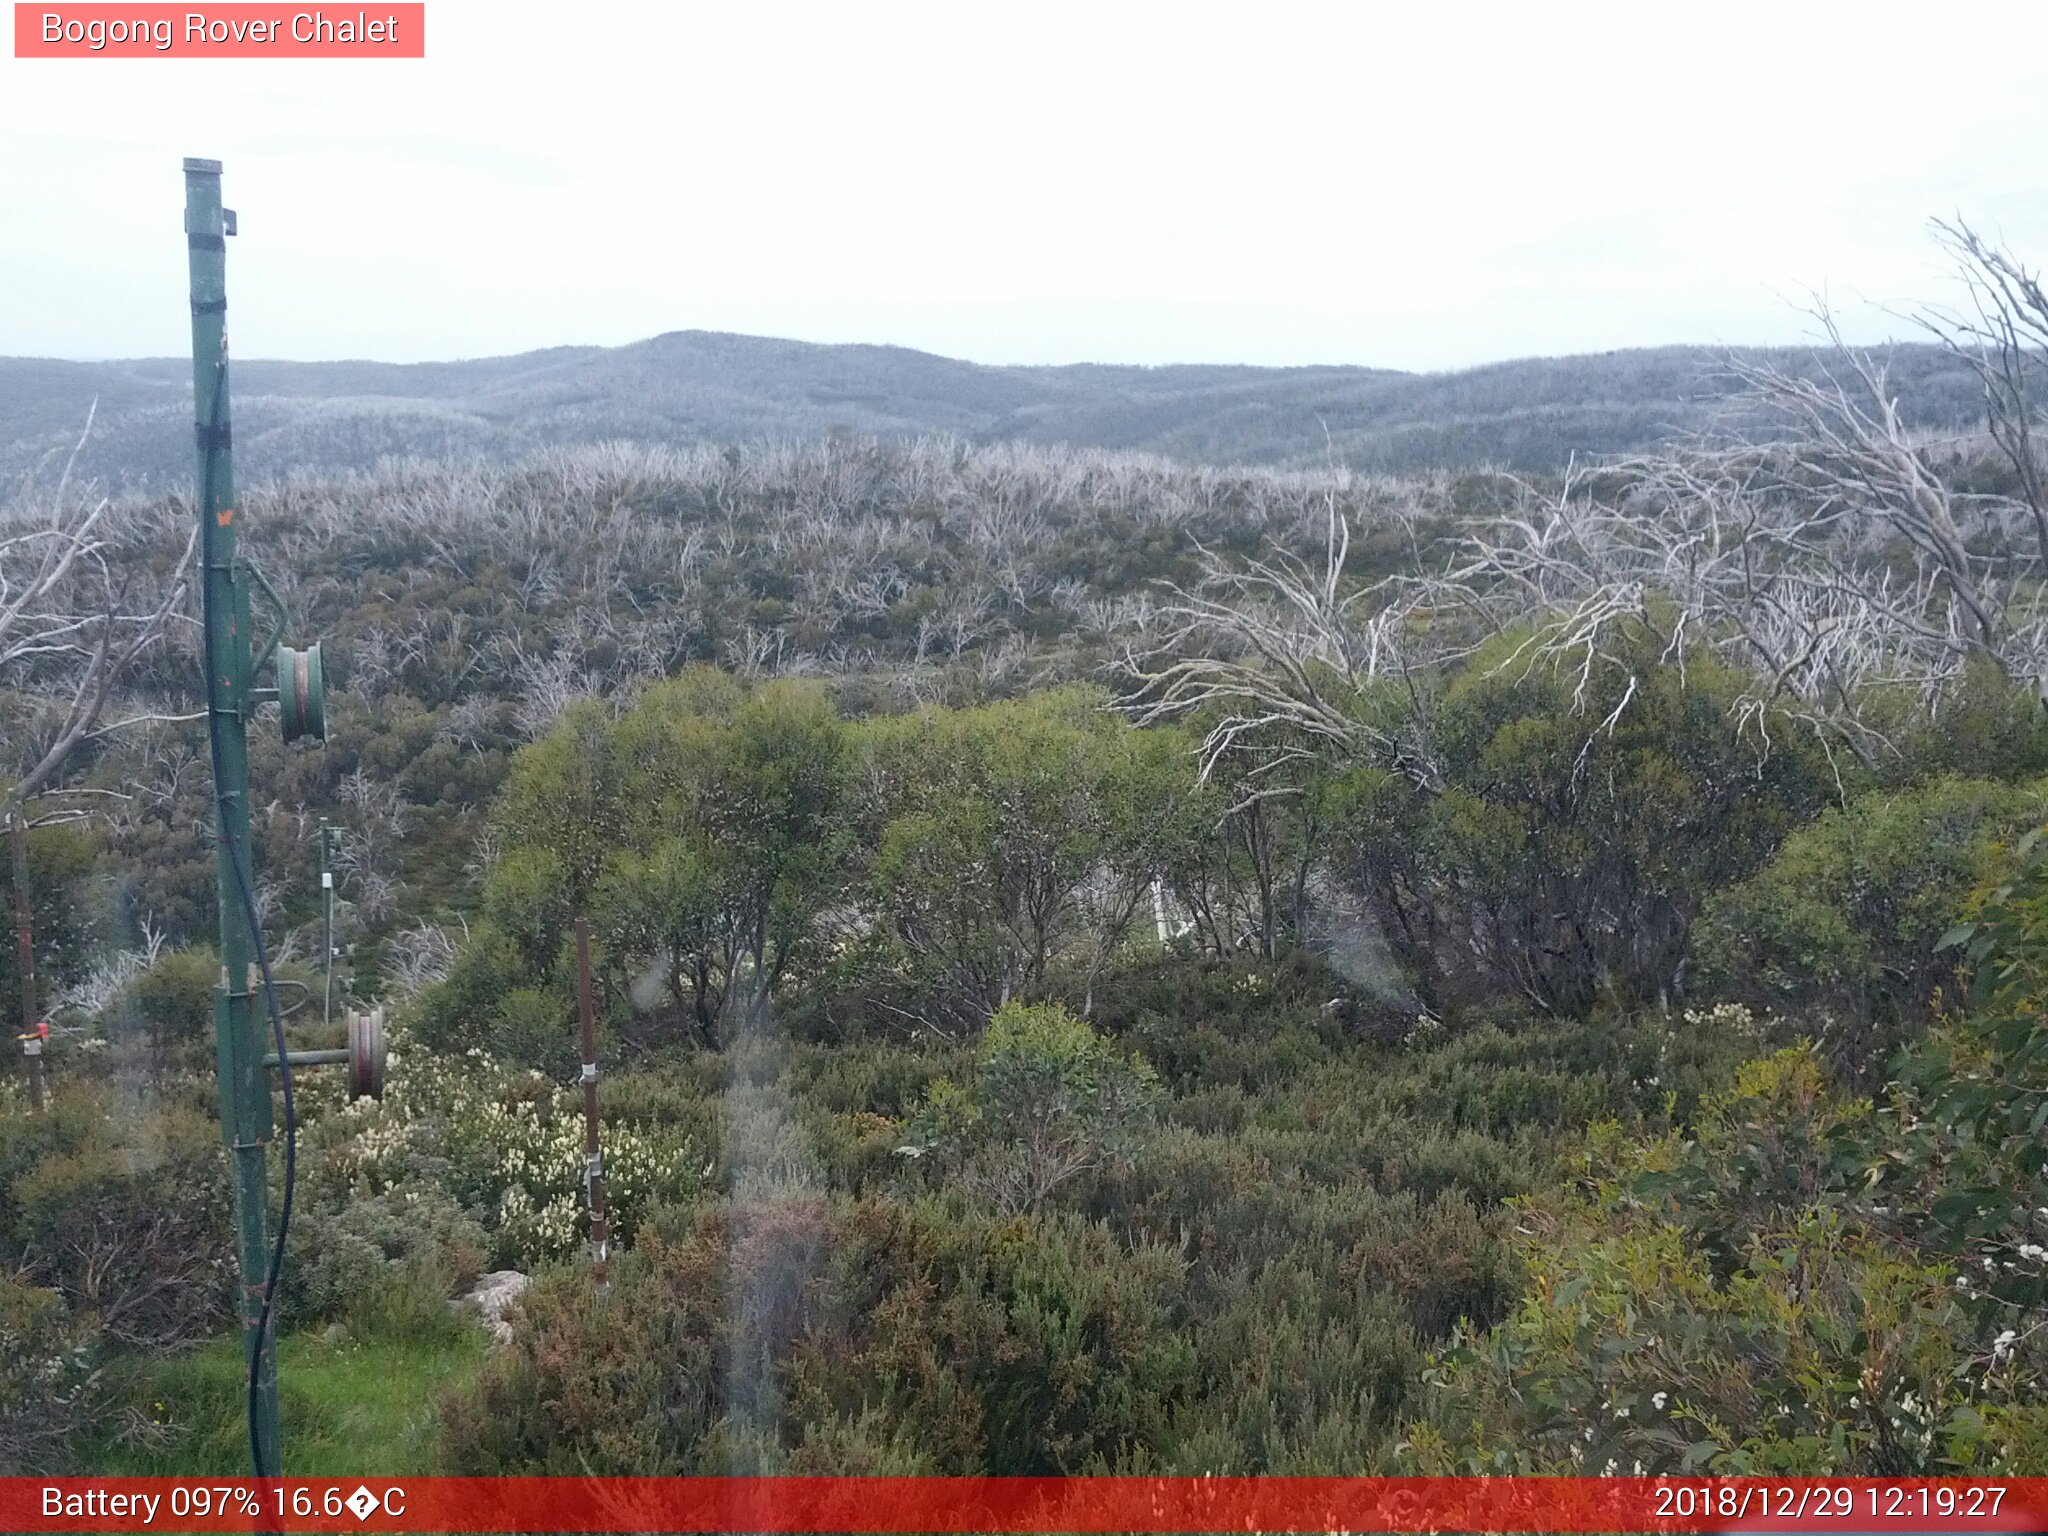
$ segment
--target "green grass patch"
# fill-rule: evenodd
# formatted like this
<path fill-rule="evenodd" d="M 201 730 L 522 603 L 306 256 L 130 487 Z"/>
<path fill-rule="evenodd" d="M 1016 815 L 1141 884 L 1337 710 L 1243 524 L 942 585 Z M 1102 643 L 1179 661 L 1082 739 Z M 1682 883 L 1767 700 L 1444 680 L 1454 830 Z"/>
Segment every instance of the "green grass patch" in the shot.
<path fill-rule="evenodd" d="M 321 1334 L 300 1334 L 280 1341 L 279 1369 L 284 1471 L 290 1476 L 423 1475 L 437 1473 L 436 1408 L 444 1388 L 474 1373 L 486 1352 L 482 1331 L 469 1327 L 427 1340 L 344 1339 L 333 1343 Z M 224 1335 L 192 1351 L 140 1364 L 125 1393 L 146 1430 L 124 1436 L 81 1458 L 102 1475 L 171 1476 L 236 1476 L 248 1472 L 244 1371 L 239 1337 Z"/>

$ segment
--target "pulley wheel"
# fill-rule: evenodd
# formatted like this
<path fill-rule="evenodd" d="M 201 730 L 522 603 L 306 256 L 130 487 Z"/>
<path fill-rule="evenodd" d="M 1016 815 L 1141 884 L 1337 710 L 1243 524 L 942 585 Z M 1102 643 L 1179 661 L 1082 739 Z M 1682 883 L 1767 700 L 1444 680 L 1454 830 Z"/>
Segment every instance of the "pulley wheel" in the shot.
<path fill-rule="evenodd" d="M 377 1007 L 366 1013 L 349 1013 L 348 1021 L 348 1097 L 381 1099 L 384 1089 L 386 1056 L 383 1007 Z"/>
<path fill-rule="evenodd" d="M 278 691 L 283 739 L 288 742 L 304 736 L 324 741 L 326 737 L 324 701 L 324 671 L 320 643 L 316 641 L 303 651 L 281 646 L 277 652 Z"/>

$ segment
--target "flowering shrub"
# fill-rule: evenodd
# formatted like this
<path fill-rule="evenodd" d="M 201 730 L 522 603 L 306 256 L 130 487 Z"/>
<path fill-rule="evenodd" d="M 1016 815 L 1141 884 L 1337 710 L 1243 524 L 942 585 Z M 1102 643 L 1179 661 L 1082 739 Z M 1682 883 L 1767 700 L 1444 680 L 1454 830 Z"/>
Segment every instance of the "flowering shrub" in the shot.
<path fill-rule="evenodd" d="M 1695 1133 L 1634 1141 L 1612 1122 L 1596 1130 L 1572 1188 L 1518 1202 L 1517 1248 L 1530 1280 L 1522 1302 L 1491 1333 L 1462 1332 L 1427 1375 L 1436 1397 L 1407 1434 L 1406 1453 L 1422 1472 L 1895 1475 L 2030 1468 L 2048 1443 L 2043 1361 L 2018 1337 L 1988 1340 L 1973 1324 L 1966 1279 L 1900 1233 L 1887 1206 L 1859 1204 L 1861 1144 L 1885 1128 L 1868 1102 L 1843 1099 L 1829 1089 L 1817 1051 L 1790 1048 L 1742 1070 L 1735 1091 L 1707 1105 Z"/>
<path fill-rule="evenodd" d="M 2038 831 L 2020 842 L 2015 876 L 1979 899 L 1972 919 L 1945 936 L 1943 946 L 1966 955 L 1973 977 L 1968 1012 L 1948 1020 L 1905 1056 L 1881 1132 L 1856 1147 L 1865 1179 L 1898 1214 L 1895 1219 L 1915 1240 L 1952 1258 L 1960 1266 L 1957 1288 L 1993 1343 L 1997 1363 L 2017 1368 L 2029 1357 L 2048 1376 L 2048 1061 L 2048 845 Z"/>
<path fill-rule="evenodd" d="M 539 1071 L 516 1071 L 495 1062 L 478 1047 L 459 1057 L 419 1053 L 396 1031 L 387 1058 L 387 1091 L 382 1101 L 355 1100 L 329 1116 L 327 1173 L 380 1194 L 420 1184 L 442 1187 L 486 1226 L 500 1258 L 523 1264 L 572 1252 L 584 1232 L 584 1124 L 580 1092 L 551 1083 Z M 652 1201 L 686 1199 L 697 1187 L 689 1140 L 662 1128 L 606 1123 L 602 1140 L 609 1224 L 614 1235 L 625 1237 Z"/>
<path fill-rule="evenodd" d="M 102 1338 L 92 1317 L 78 1318 L 58 1294 L 0 1274 L 0 1475 L 46 1474 L 70 1468 L 69 1437 L 98 1423 L 106 1415 L 107 1395 L 100 1365 Z"/>

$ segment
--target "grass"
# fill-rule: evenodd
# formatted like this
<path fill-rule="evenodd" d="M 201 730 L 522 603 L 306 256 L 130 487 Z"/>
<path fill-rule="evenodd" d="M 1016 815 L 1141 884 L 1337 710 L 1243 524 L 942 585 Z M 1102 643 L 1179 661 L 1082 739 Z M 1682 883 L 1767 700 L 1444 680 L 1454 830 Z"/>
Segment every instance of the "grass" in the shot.
<path fill-rule="evenodd" d="M 431 1340 L 329 1339 L 318 1333 L 297 1334 L 280 1341 L 279 1368 L 284 1470 L 291 1476 L 430 1475 L 439 1470 L 436 1455 L 436 1406 L 443 1390 L 473 1372 L 484 1358 L 485 1338 L 479 1329 L 465 1328 Z M 123 1396 L 166 1430 L 158 1444 L 130 1436 L 82 1459 L 104 1475 L 165 1476 L 235 1476 L 248 1471 L 244 1373 L 239 1336 L 219 1337 L 190 1352 L 143 1362 Z"/>

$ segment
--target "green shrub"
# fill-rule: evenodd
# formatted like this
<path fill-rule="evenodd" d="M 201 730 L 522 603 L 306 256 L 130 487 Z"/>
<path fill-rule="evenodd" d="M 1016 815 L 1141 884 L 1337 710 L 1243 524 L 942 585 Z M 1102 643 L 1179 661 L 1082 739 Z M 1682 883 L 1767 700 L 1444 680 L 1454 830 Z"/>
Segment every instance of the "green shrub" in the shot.
<path fill-rule="evenodd" d="M 862 842 L 870 853 L 865 892 L 880 920 L 867 940 L 902 988 L 907 1005 L 935 1026 L 968 1033 L 1008 999 L 1043 999 L 1062 967 L 1092 975 L 1132 922 L 1151 870 L 1132 858 L 1138 837 L 1118 796 L 1136 752 L 1131 729 L 1104 712 L 1101 694 L 1071 687 L 967 710 L 936 710 L 868 723 L 860 735 L 864 792 L 855 802 Z"/>
<path fill-rule="evenodd" d="M 452 1265 L 446 1252 L 406 1259 L 388 1266 L 378 1284 L 351 1295 L 338 1317 L 352 1339 L 392 1342 L 415 1348 L 434 1350 L 450 1348 L 478 1324 L 452 1301 L 453 1296 L 469 1282 Z"/>
<path fill-rule="evenodd" d="M 1733 1092 L 1708 1103 L 1694 1132 L 1636 1141 L 1612 1124 L 1594 1135 L 1577 1184 L 1530 1198 L 1517 1213 L 1518 1246 L 1531 1279 L 1521 1305 L 1491 1334 L 1467 1333 L 1432 1373 L 1437 1395 L 1408 1432 L 1409 1465 L 1428 1472 L 2032 1473 L 2048 1461 L 2048 1179 L 2039 1138 L 2048 1110 L 2048 859 L 2033 833 L 2017 846 L 2015 872 L 1941 943 L 1959 945 L 1973 975 L 1967 1007 L 1906 1048 L 1880 1107 L 1841 1096 L 1812 1047 L 1788 1050 L 1744 1070 Z M 1954 786 L 1933 786 L 1937 804 L 1953 803 Z"/>
<path fill-rule="evenodd" d="M 537 1042 L 534 1038 L 508 1038 L 505 1023 L 509 999 L 516 993 L 531 993 L 534 975 L 523 948 L 494 922 L 488 919 L 475 923 L 451 964 L 448 977 L 425 988 L 408 1016 L 411 1034 L 423 1046 L 435 1052 L 460 1053 L 475 1047 L 494 1052 L 530 1053 Z M 516 1021 L 521 1005 L 512 1003 L 509 1009 Z"/>
<path fill-rule="evenodd" d="M 2011 781 L 2028 781 L 2048 772 L 2048 713 L 2030 679 L 2006 676 L 1988 658 L 1978 656 L 1966 665 L 1960 686 L 1938 711 L 1929 711 L 1911 690 L 1897 690 L 1890 699 L 1872 698 L 1868 721 L 1899 748 L 1901 766 L 1916 780 L 1945 776 Z"/>
<path fill-rule="evenodd" d="M 1973 973 L 1969 1010 L 1908 1050 L 1879 1128 L 1852 1148 L 1860 1176 L 1887 1205 L 1892 1221 L 1915 1241 L 1948 1255 L 1959 1268 L 1958 1290 L 2007 1370 L 2048 1390 L 2048 1082 L 2048 847 L 2039 831 L 2021 840 L 2014 877 L 1981 898 L 1969 920 L 1946 938 L 1965 955 Z"/>
<path fill-rule="evenodd" d="M 282 1314 L 288 1326 L 343 1319 L 359 1337 L 398 1337 L 438 1323 L 422 1316 L 417 1296 L 431 1296 L 441 1324 L 446 1322 L 446 1300 L 470 1284 L 481 1270 L 489 1240 L 483 1228 L 439 1189 L 413 1187 L 375 1192 L 351 1186 L 336 1188 L 309 1178 L 300 1193 L 281 1283 Z"/>
<path fill-rule="evenodd" d="M 510 1066 L 538 1070 L 559 1081 L 573 1073 L 581 1060 L 579 1021 L 572 998 L 559 988 L 515 987 L 502 994 L 484 1021 L 484 1048 L 494 1057 Z"/>
<path fill-rule="evenodd" d="M 1010 1004 L 996 1011 L 978 1049 L 971 1083 L 964 1090 L 942 1079 L 931 1087 L 917 1116 L 913 1142 L 902 1150 L 914 1156 L 937 1151 L 952 1178 L 1006 1215 L 1036 1213 L 1055 1189 L 1084 1172 L 1129 1159 L 1158 1098 L 1156 1075 L 1143 1059 L 1121 1048 L 1057 1004 Z"/>
<path fill-rule="evenodd" d="M 1352 1040 L 1326 1002 L 1345 991 L 1343 983 L 1310 955 L 1295 950 L 1278 962 L 1175 956 L 1136 963 L 1111 971 L 1098 983 L 1092 1020 L 1107 1033 L 1122 1037 L 1146 1056 L 1178 1094 L 1204 1086 L 1234 1085 L 1249 1093 L 1294 1081 L 1304 1069 L 1332 1061 Z"/>
<path fill-rule="evenodd" d="M 53 1475 L 75 1470 L 72 1441 L 101 1427 L 114 1405 L 101 1369 L 104 1353 L 100 1333 L 90 1315 L 76 1315 L 60 1295 L 0 1272 L 0 1476 Z"/>
<path fill-rule="evenodd" d="M 790 1194 L 650 1224 L 601 1304 L 580 1274 L 549 1276 L 529 1298 L 524 1329 L 470 1390 L 443 1407 L 451 1463 L 468 1471 L 709 1472 L 858 1469 L 878 1458 L 937 1471 L 1050 1474 L 1110 1469 L 1132 1447 L 1161 1443 L 1193 1380 L 1194 1349 L 1172 1312 L 1183 1266 L 1156 1247 L 1127 1251 L 1099 1226 L 1065 1215 L 1040 1224 L 998 1222 L 953 1205 L 903 1206 Z"/>
<path fill-rule="evenodd" d="M 2000 873 L 2016 838 L 2048 818 L 2048 780 L 2022 785 L 1949 778 L 1908 790 L 1868 794 L 1792 834 L 1764 870 L 1710 900 L 1695 943 L 1707 990 L 1795 1016 L 1827 1021 L 1826 1043 L 1837 1066 L 1861 1075 L 1880 1070 L 1908 1028 L 1925 1022 L 1935 991 L 1955 978 L 1956 957 L 1938 952 L 1937 944 L 1973 891 Z"/>
<path fill-rule="evenodd" d="M 35 828 L 27 834 L 31 916 L 34 930 L 39 1011 L 48 1016 L 52 998 L 66 985 L 86 973 L 92 959 L 92 909 L 88 898 L 97 842 L 87 824 L 70 823 Z M 18 950 L 13 940 L 14 890 L 10 832 L 0 831 L 0 912 L 8 915 L 7 942 L 0 945 L 0 1019 L 7 1020 L 9 1036 L 22 1016 Z"/>
<path fill-rule="evenodd" d="M 845 886 L 851 844 L 843 792 L 850 765 L 847 732 L 826 692 L 816 684 L 781 679 L 756 687 L 698 666 L 647 690 L 631 710 L 614 719 L 593 704 L 571 710 L 549 736 L 518 753 L 495 814 L 506 848 L 487 876 L 484 906 L 496 929 L 511 940 L 531 981 L 560 980 L 571 919 L 587 913 L 601 938 L 599 958 L 614 983 L 639 976 L 653 983 L 652 1006 L 688 1040 L 716 1046 L 759 1021 L 787 982 L 820 964 L 818 915 Z M 505 1027 L 521 1032 L 536 1021 L 530 1000 Z"/>
<path fill-rule="evenodd" d="M 1431 1397 L 1406 1434 L 1410 1467 L 1427 1473 L 1707 1473 L 1896 1475 L 2027 1469 L 2013 1458 L 2048 1432 L 2035 1375 L 2017 1374 L 2009 1349 L 1983 1349 L 1950 1269 L 1928 1259 L 1872 1209 L 1858 1209 L 1857 1146 L 1877 1120 L 1868 1103 L 1836 1097 L 1813 1050 L 1791 1049 L 1745 1069 L 1735 1090 L 1708 1106 L 1693 1137 L 1673 1133 L 1636 1143 L 1613 1123 L 1596 1130 L 1576 1181 L 1518 1206 L 1516 1246 L 1530 1278 L 1522 1301 L 1495 1330 L 1463 1333 L 1430 1372 Z"/>
<path fill-rule="evenodd" d="M 160 1078 L 172 1071 L 196 1072 L 212 1068 L 214 1047 L 214 992 L 220 968 L 216 952 L 200 949 L 168 953 L 123 986 L 101 1021 L 101 1031 L 116 1047 L 137 1053 L 152 1077 Z"/>
<path fill-rule="evenodd" d="M 1752 873 L 1821 802 L 1828 774 L 1815 743 L 1795 733 L 1766 746 L 1744 730 L 1735 704 L 1749 681 L 1711 662 L 1678 667 L 1661 661 L 1662 641 L 1645 629 L 1579 669 L 1531 659 L 1529 633 L 1505 635 L 1472 659 L 1446 689 L 1430 720 L 1432 752 L 1445 766 L 1447 782 L 1424 793 L 1402 777 L 1367 771 L 1341 786 L 1338 874 L 1371 908 L 1397 955 L 1441 1007 L 1507 993 L 1548 1011 L 1581 1015 L 1599 1000 L 1630 1008 L 1676 997 L 1692 924 L 1710 891 Z"/>
<path fill-rule="evenodd" d="M 202 1335 L 229 1312 L 232 1261 L 230 1181 L 216 1125 L 192 1110 L 114 1102 L 89 1088 L 71 1087 L 42 1115 L 0 1116 L 0 1256 L 33 1283 L 59 1292 L 75 1313 L 92 1314 L 109 1339 L 134 1347 L 163 1347 Z"/>

